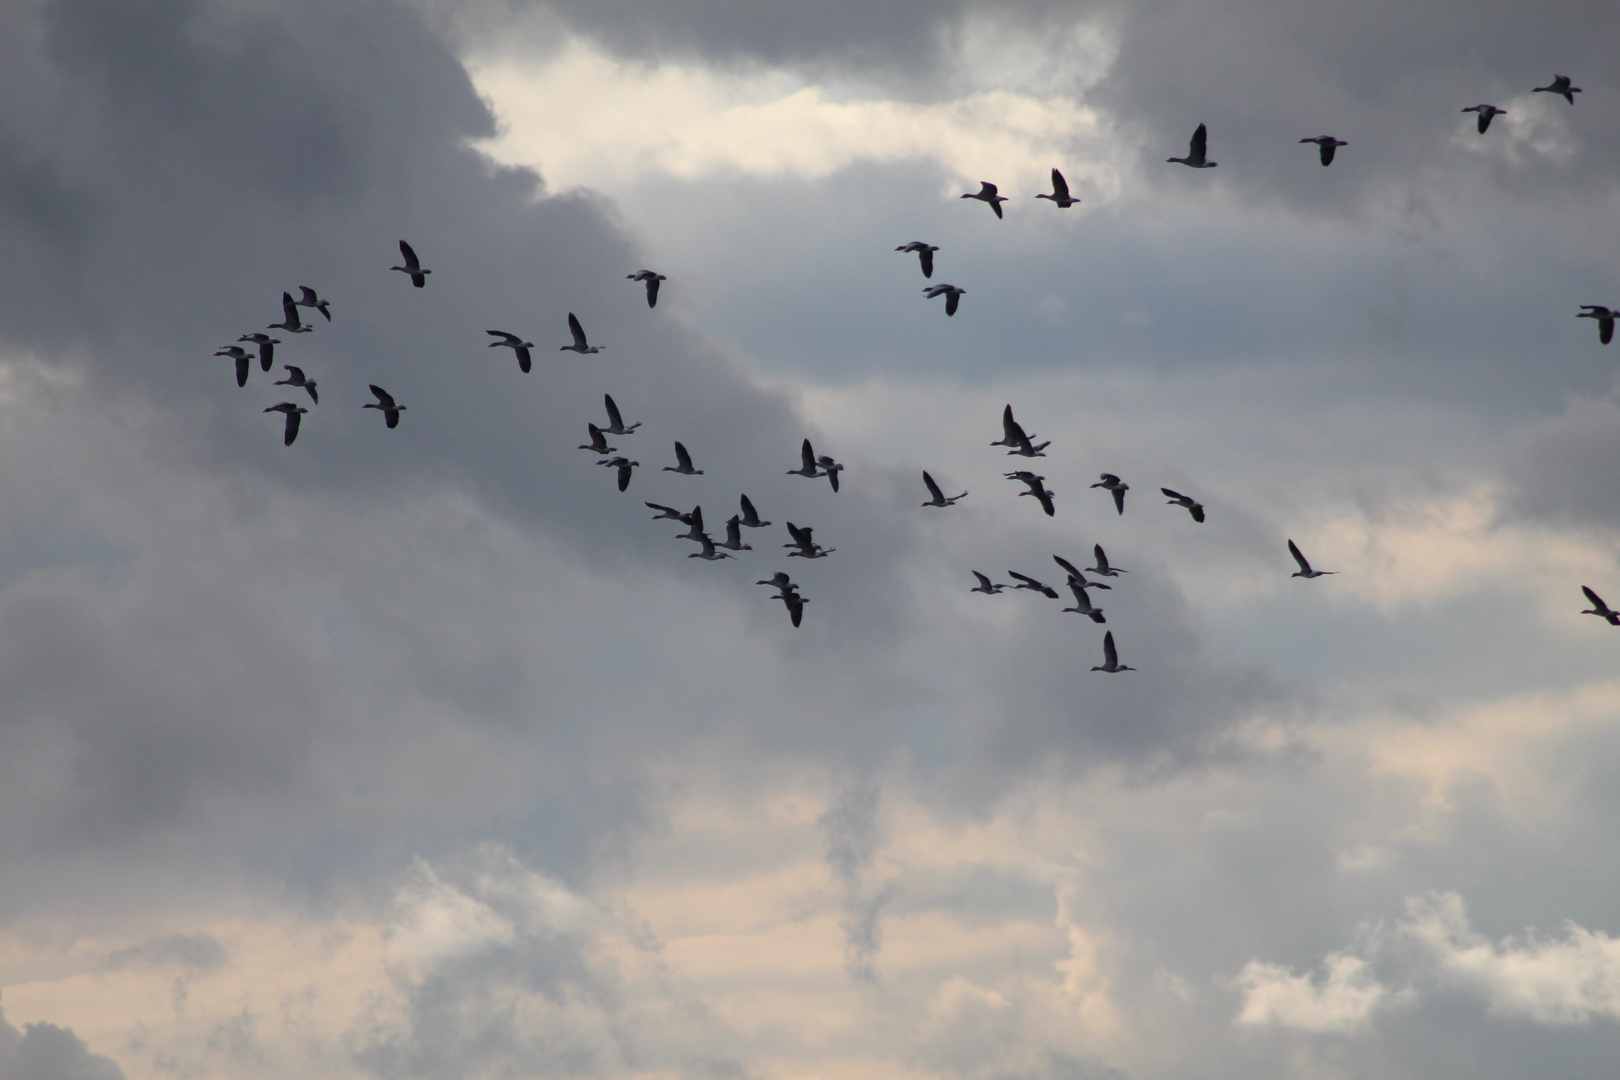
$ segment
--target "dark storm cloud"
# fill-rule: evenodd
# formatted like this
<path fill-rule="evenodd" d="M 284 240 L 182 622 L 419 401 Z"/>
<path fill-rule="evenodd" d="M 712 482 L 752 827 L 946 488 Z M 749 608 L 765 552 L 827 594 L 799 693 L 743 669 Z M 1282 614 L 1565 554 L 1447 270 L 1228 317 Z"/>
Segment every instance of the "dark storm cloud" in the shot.
<path fill-rule="evenodd" d="M 110 1058 L 91 1052 L 85 1042 L 69 1030 L 47 1022 L 25 1024 L 21 1033 L 0 1014 L 0 1076 L 8 1080 L 123 1080 L 124 1074 L 120 1067 Z"/>

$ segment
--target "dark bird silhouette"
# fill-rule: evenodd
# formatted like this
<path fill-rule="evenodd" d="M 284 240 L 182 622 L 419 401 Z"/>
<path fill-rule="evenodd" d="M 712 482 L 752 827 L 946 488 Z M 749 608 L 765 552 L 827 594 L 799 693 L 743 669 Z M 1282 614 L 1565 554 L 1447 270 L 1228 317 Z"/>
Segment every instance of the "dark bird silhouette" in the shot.
<path fill-rule="evenodd" d="M 1003 475 L 1007 478 L 1020 481 L 1026 484 L 1030 490 L 1018 494 L 1022 496 L 1027 495 L 1034 497 L 1040 504 L 1045 514 L 1050 517 L 1055 515 L 1054 493 L 1044 487 L 1044 476 L 1021 470 Z"/>
<path fill-rule="evenodd" d="M 838 475 L 845 467 L 826 454 L 817 457 L 816 462 L 830 482 L 832 489 L 836 494 L 839 490 L 839 480 Z"/>
<path fill-rule="evenodd" d="M 1111 673 L 1136 670 L 1129 666 L 1119 664 L 1115 645 L 1111 631 L 1105 633 L 1104 646 L 1104 663 L 1099 666 L 1094 666 L 1091 670 Z"/>
<path fill-rule="evenodd" d="M 1099 582 L 1091 582 L 1085 578 L 1083 572 L 1067 560 L 1053 553 L 1052 559 L 1066 572 L 1068 581 L 1077 583 L 1086 588 L 1097 588 L 1105 590 L 1111 590 L 1112 586 Z"/>
<path fill-rule="evenodd" d="M 1306 578 L 1314 578 L 1339 573 L 1326 571 L 1313 570 L 1310 564 L 1293 541 L 1289 538 L 1287 545 L 1291 554 L 1300 567 L 1300 570 L 1291 576 Z"/>
<path fill-rule="evenodd" d="M 419 289 L 424 287 L 426 275 L 433 272 L 421 266 L 418 258 L 411 245 L 401 239 L 399 246 L 404 265 L 394 266 L 390 269 L 406 273 L 413 285 Z"/>
<path fill-rule="evenodd" d="M 792 543 L 782 545 L 787 548 L 797 548 L 798 550 L 790 551 L 788 557 L 801 557 L 813 559 L 824 557 L 837 549 L 825 548 L 813 541 L 813 527 L 797 527 L 791 522 L 786 522 L 787 527 L 793 539 Z"/>
<path fill-rule="evenodd" d="M 741 519 L 737 514 L 726 520 L 727 533 L 725 541 L 718 543 L 718 546 L 734 551 L 741 550 L 752 550 L 751 546 L 741 541 Z"/>
<path fill-rule="evenodd" d="M 926 470 L 922 474 L 925 485 L 931 496 L 930 500 L 921 505 L 925 507 L 948 507 L 967 495 L 967 491 L 952 497 L 944 497 L 940 487 Z"/>
<path fill-rule="evenodd" d="M 645 506 L 660 511 L 652 520 L 672 519 L 683 520 L 686 515 L 681 511 L 675 508 L 645 501 Z"/>
<path fill-rule="evenodd" d="M 976 193 L 964 193 L 961 198 L 978 200 L 986 203 L 993 211 L 999 220 L 1004 216 L 1000 203 L 1007 201 L 1007 197 L 999 196 L 997 185 L 981 181 L 981 190 Z"/>
<path fill-rule="evenodd" d="M 622 456 L 618 456 L 609 460 L 599 461 L 598 464 L 617 469 L 618 473 L 617 479 L 619 492 L 624 492 L 630 484 L 633 469 L 641 464 L 637 461 L 632 461 Z"/>
<path fill-rule="evenodd" d="M 674 444 L 677 461 L 676 466 L 664 466 L 661 471 L 669 471 L 684 475 L 703 475 L 703 470 L 695 469 L 689 453 L 681 442 L 677 441 Z"/>
<path fill-rule="evenodd" d="M 1574 94 L 1582 92 L 1580 88 L 1572 86 L 1570 77 L 1563 75 L 1555 75 L 1552 83 L 1547 86 L 1534 88 L 1534 92 L 1548 92 L 1564 97 L 1570 105 L 1574 104 Z"/>
<path fill-rule="evenodd" d="M 677 536 L 677 539 L 684 539 L 698 541 L 707 535 L 702 512 L 700 505 L 694 507 L 692 511 L 677 515 L 680 521 L 688 526 L 688 531 Z"/>
<path fill-rule="evenodd" d="M 744 527 L 757 528 L 768 526 L 773 523 L 760 519 L 753 504 L 746 494 L 741 494 L 740 499 L 742 513 L 741 518 L 741 523 Z"/>
<path fill-rule="evenodd" d="M 573 340 L 572 344 L 560 347 L 559 351 L 573 351 L 582 355 L 599 353 L 603 347 L 589 345 L 583 327 L 574 313 L 570 312 L 568 316 L 568 324 Z"/>
<path fill-rule="evenodd" d="M 1094 546 L 1094 554 L 1096 562 L 1096 567 L 1088 568 L 1088 572 L 1094 573 L 1100 576 L 1115 576 L 1122 573 L 1128 573 L 1129 571 L 1110 566 L 1107 556 L 1102 546 L 1099 544 Z"/>
<path fill-rule="evenodd" d="M 613 453 L 618 449 L 607 445 L 605 433 L 593 423 L 588 423 L 588 431 L 591 443 L 578 445 L 578 449 L 589 451 L 599 456 Z"/>
<path fill-rule="evenodd" d="M 290 333 L 307 333 L 312 332 L 312 328 L 303 325 L 297 312 L 297 305 L 290 295 L 284 290 L 282 300 L 284 318 L 281 323 L 269 324 L 268 329 L 281 329 Z"/>
<path fill-rule="evenodd" d="M 921 269 L 925 277 L 931 279 L 933 268 L 933 253 L 940 248 L 921 241 L 914 241 L 896 248 L 895 251 L 907 253 L 916 252 L 919 257 Z"/>
<path fill-rule="evenodd" d="M 1055 589 L 1027 575 L 1008 570 L 1008 574 L 1020 582 L 1012 587 L 1016 590 L 1024 590 L 1039 593 L 1051 599 L 1058 599 L 1059 595 Z"/>
<path fill-rule="evenodd" d="M 1066 581 L 1077 604 L 1073 607 L 1060 609 L 1064 612 L 1072 612 L 1087 616 L 1099 624 L 1105 623 L 1106 619 L 1103 610 L 1093 605 L 1089 598 L 1086 584 L 1072 576 Z"/>
<path fill-rule="evenodd" d="M 1337 147 L 1349 145 L 1331 136 L 1325 135 L 1312 138 L 1301 139 L 1299 143 L 1313 143 L 1318 145 L 1321 165 L 1325 167 L 1331 165 L 1334 158 Z"/>
<path fill-rule="evenodd" d="M 799 469 L 787 471 L 787 475 L 796 475 L 808 478 L 818 478 L 825 475 L 818 467 L 816 458 L 810 441 L 807 437 L 803 442 L 801 448 L 801 465 Z"/>
<path fill-rule="evenodd" d="M 980 583 L 969 591 L 993 595 L 999 594 L 1007 585 L 1000 583 L 992 583 L 987 576 L 977 571 L 971 571 Z"/>
<path fill-rule="evenodd" d="M 505 331 L 495 330 L 486 330 L 488 335 L 502 339 L 488 343 L 489 348 L 504 347 L 511 348 L 516 356 L 521 372 L 526 374 L 531 372 L 531 355 L 530 350 L 535 347 L 533 342 L 524 340 L 519 336 Z"/>
<path fill-rule="evenodd" d="M 643 269 L 627 276 L 628 280 L 645 282 L 648 308 L 656 307 L 657 300 L 661 281 L 666 280 L 666 276 L 647 269 Z"/>
<path fill-rule="evenodd" d="M 276 381 L 273 385 L 285 385 L 305 389 L 311 398 L 313 403 L 318 404 L 317 382 L 307 378 L 301 368 L 290 365 L 283 365 L 288 374 L 287 379 Z"/>
<path fill-rule="evenodd" d="M 327 321 L 331 322 L 330 301 L 319 298 L 314 289 L 300 285 L 301 297 L 294 302 L 298 306 L 310 308 L 319 311 Z"/>
<path fill-rule="evenodd" d="M 699 558 L 712 561 L 734 557 L 729 552 L 719 551 L 711 537 L 705 533 L 697 538 L 701 546 L 701 551 L 688 554 L 688 558 Z"/>
<path fill-rule="evenodd" d="M 1103 473 L 1100 476 L 1100 482 L 1089 485 L 1093 488 L 1102 488 L 1112 493 L 1118 515 L 1122 515 L 1125 501 L 1125 494 L 1129 489 L 1129 485 L 1121 481 L 1119 477 L 1113 474 Z"/>
<path fill-rule="evenodd" d="M 1190 167 L 1199 169 L 1216 167 L 1217 162 L 1207 160 L 1206 156 L 1207 140 L 1206 124 L 1200 123 L 1190 140 L 1189 151 L 1186 157 L 1172 157 L 1167 159 L 1168 162 L 1181 163 Z"/>
<path fill-rule="evenodd" d="M 1026 433 L 1014 418 L 1010 404 L 1004 408 L 1002 421 L 1004 430 L 1003 438 L 989 444 L 993 446 L 999 445 L 1009 447 L 1008 454 L 1029 457 L 1045 457 L 1043 450 L 1050 445 L 1049 441 L 1036 445 L 1032 444 L 1032 437 Z"/>
<path fill-rule="evenodd" d="M 298 434 L 302 415 L 308 411 L 303 407 L 290 402 L 283 402 L 265 409 L 264 412 L 277 411 L 285 414 L 284 446 L 291 446 Z"/>
<path fill-rule="evenodd" d="M 1205 513 L 1203 505 L 1190 497 L 1179 493 L 1167 488 L 1161 488 L 1161 492 L 1167 497 L 1169 504 L 1181 506 L 1187 509 L 1196 523 L 1203 523 L 1205 519 Z"/>
<path fill-rule="evenodd" d="M 1065 179 L 1062 174 L 1057 168 L 1052 168 L 1051 173 L 1051 178 L 1054 191 L 1050 194 L 1036 194 L 1036 198 L 1052 201 L 1057 207 L 1065 209 L 1072 205 L 1080 202 L 1080 200 L 1072 197 Z"/>
<path fill-rule="evenodd" d="M 1590 602 L 1595 606 L 1591 609 L 1584 610 L 1580 613 L 1595 615 L 1606 620 L 1611 625 L 1620 626 L 1620 612 L 1610 609 L 1602 599 L 1589 587 L 1583 585 L 1582 590 Z"/>
<path fill-rule="evenodd" d="M 215 352 L 214 356 L 229 356 L 235 363 L 235 370 L 238 387 L 245 387 L 251 368 L 252 356 L 238 346 L 232 345 L 223 347 Z"/>
<path fill-rule="evenodd" d="M 237 340 L 255 343 L 258 347 L 262 372 L 269 372 L 272 366 L 274 353 L 274 346 L 281 343 L 279 339 L 275 339 L 259 332 L 241 335 Z"/>
<path fill-rule="evenodd" d="M 1583 309 L 1576 317 L 1590 318 L 1596 320 L 1601 344 L 1609 344 L 1613 338 L 1616 318 L 1620 316 L 1620 311 L 1597 305 L 1580 305 Z"/>
<path fill-rule="evenodd" d="M 630 435 L 643 424 L 639 422 L 626 426 L 623 421 L 620 411 L 611 395 L 605 394 L 604 401 L 609 421 L 608 426 L 604 429 L 607 433 L 617 435 Z"/>
<path fill-rule="evenodd" d="M 373 383 L 369 388 L 378 400 L 374 403 L 367 403 L 361 408 L 376 409 L 384 414 L 387 428 L 391 429 L 396 428 L 399 422 L 400 413 L 406 410 L 405 406 L 397 404 L 392 396 L 386 391 Z"/>
<path fill-rule="evenodd" d="M 1493 118 L 1498 115 L 1503 115 L 1507 112 L 1490 104 L 1482 104 L 1466 108 L 1461 112 L 1474 112 L 1478 114 L 1477 121 L 1477 129 L 1479 134 L 1484 135 L 1489 127 Z"/>
<path fill-rule="evenodd" d="M 926 298 L 931 299 L 941 295 L 946 297 L 945 309 L 947 316 L 954 316 L 958 308 L 960 296 L 965 295 L 966 290 L 949 284 L 942 284 L 928 287 L 923 290 Z"/>

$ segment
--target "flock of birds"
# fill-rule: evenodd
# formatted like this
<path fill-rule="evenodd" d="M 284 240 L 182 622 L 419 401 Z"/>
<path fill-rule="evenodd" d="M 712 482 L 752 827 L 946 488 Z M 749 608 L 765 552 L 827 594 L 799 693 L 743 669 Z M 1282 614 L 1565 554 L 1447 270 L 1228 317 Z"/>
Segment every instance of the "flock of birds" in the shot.
<path fill-rule="evenodd" d="M 746 493 L 740 495 L 740 511 L 725 520 L 726 538 L 718 542 L 707 532 L 700 504 L 689 511 L 646 501 L 656 520 L 672 519 L 688 528 L 676 538 L 696 542 L 700 548 L 687 557 L 717 562 L 753 548 L 742 540 L 742 530 L 768 527 Z M 579 446 L 616 474 L 618 491 L 627 491 L 639 462 L 619 453 L 607 440 L 632 436 L 642 423 L 626 424 L 612 394 L 604 394 L 607 424 L 587 423 L 589 441 Z M 1105 613 L 1090 600 L 1090 590 L 1112 590 L 1111 585 L 1085 577 L 1114 578 L 1129 572 L 1111 564 L 1101 543 L 1093 546 L 1095 565 L 1082 569 L 1054 553 L 1076 605 L 1062 609 L 1105 624 Z M 246 386 L 254 357 L 242 344 L 255 345 L 261 370 L 270 373 L 279 339 L 256 330 L 215 351 L 234 360 L 238 387 Z M 314 329 L 300 318 L 302 308 L 332 320 L 331 304 L 312 288 L 299 285 L 299 297 L 282 292 L 282 321 L 265 327 L 292 335 L 309 333 Z M 1036 443 L 1015 418 L 1009 403 L 1002 414 L 1002 437 L 989 445 L 1007 447 L 1007 455 L 1041 459 L 1050 442 Z M 817 455 L 807 437 L 800 447 L 800 465 L 786 475 L 826 480 L 837 494 L 844 466 L 827 454 Z M 970 591 L 994 596 L 1009 587 L 1060 600 L 1058 590 L 1030 575 L 1008 570 L 1015 583 L 994 583 L 984 572 L 972 570 L 977 583 Z M 808 599 L 786 571 L 755 582 L 777 590 L 769 598 L 783 601 L 793 626 L 800 627 Z M 788 521 L 788 558 L 821 559 L 837 551 L 814 541 L 813 528 Z M 1048 517 L 1055 515 L 1055 493 L 1045 486 L 1045 477 L 1025 468 L 1004 473 L 1005 478 L 1022 484 Z M 522 373 L 531 372 L 534 343 L 505 330 L 488 330 L 490 348 L 511 348 Z M 1166 160 L 1200 170 L 1218 166 L 1208 158 L 1208 130 L 1201 122 L 1191 137 L 1187 155 Z M 282 401 L 263 410 L 284 415 L 283 445 L 292 446 L 308 408 L 295 401 Z M 406 275 L 415 288 L 423 288 L 430 273 L 408 241 L 399 241 L 402 264 L 390 268 Z M 1596 320 L 1601 344 L 1610 344 L 1620 308 L 1583 304 L 1577 317 Z M 396 428 L 405 409 L 382 386 L 369 386 L 376 400 L 361 407 L 382 412 L 388 429 Z M 1090 487 L 1110 494 L 1118 515 L 1123 515 L 1130 485 L 1113 473 L 1102 473 Z M 287 376 L 273 385 L 304 389 L 312 405 L 319 405 L 318 384 L 298 366 L 283 364 Z M 591 345 L 579 319 L 571 311 L 567 318 L 571 341 L 558 349 L 584 355 L 597 354 L 604 347 Z M 1052 192 L 1035 195 L 1062 210 L 1077 204 L 1061 171 L 1051 170 Z M 938 246 L 914 240 L 894 250 L 918 256 L 922 275 L 931 281 Z M 945 297 L 945 314 L 953 317 L 966 290 L 952 284 L 931 284 L 923 289 L 926 298 Z M 969 493 L 947 496 L 926 469 L 921 476 L 929 497 L 923 508 L 950 508 Z M 1007 200 L 994 183 L 982 182 L 980 190 L 959 196 L 986 203 L 1000 220 Z M 1206 521 L 1205 506 L 1190 495 L 1160 487 L 1169 504 L 1186 509 L 1196 524 Z M 664 275 L 645 268 L 626 277 L 644 285 L 648 308 L 656 307 Z M 1324 134 L 1298 141 L 1317 146 L 1322 167 L 1330 166 L 1346 142 Z M 674 441 L 675 464 L 663 466 L 662 471 L 688 476 L 702 475 L 684 444 Z M 1288 538 L 1286 547 L 1299 568 L 1292 576 L 1311 580 L 1338 572 L 1314 569 L 1296 543 Z M 1090 670 L 1111 673 L 1136 670 L 1120 663 L 1111 630 L 1103 638 L 1104 661 Z M 1593 607 L 1584 611 L 1620 627 L 1620 611 L 1612 609 L 1588 586 L 1581 587 Z M 1533 89 L 1561 96 L 1572 105 L 1580 90 L 1567 76 L 1557 75 L 1549 85 Z M 1506 112 L 1489 103 L 1461 110 L 1477 113 L 1477 131 L 1484 136 L 1494 118 Z"/>

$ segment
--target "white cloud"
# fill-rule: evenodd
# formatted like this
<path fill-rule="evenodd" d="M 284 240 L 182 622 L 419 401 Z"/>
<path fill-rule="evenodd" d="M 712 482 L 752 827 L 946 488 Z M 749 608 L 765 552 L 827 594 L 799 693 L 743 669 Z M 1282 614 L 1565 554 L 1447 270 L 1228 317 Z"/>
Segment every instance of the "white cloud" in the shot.
<path fill-rule="evenodd" d="M 1285 966 L 1251 960 L 1234 979 L 1232 984 L 1246 996 L 1236 1022 L 1250 1026 L 1277 1025 L 1315 1033 L 1350 1033 L 1363 1025 L 1390 994 L 1374 977 L 1365 959 L 1343 952 L 1328 955 L 1324 960 L 1324 974 L 1319 980 L 1308 974 L 1297 975 Z"/>

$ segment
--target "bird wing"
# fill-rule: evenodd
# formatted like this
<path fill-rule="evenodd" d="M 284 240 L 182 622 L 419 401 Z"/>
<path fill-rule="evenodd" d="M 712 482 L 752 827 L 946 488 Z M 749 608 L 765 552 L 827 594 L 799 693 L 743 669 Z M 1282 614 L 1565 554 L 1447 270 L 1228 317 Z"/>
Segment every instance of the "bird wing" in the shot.
<path fill-rule="evenodd" d="M 1331 164 L 1334 158 L 1336 150 L 1336 144 L 1330 140 L 1319 144 L 1321 165 L 1326 166 Z"/>
<path fill-rule="evenodd" d="M 924 483 L 934 500 L 943 502 L 944 498 L 940 488 L 927 471 L 923 471 L 923 475 Z"/>
<path fill-rule="evenodd" d="M 989 182 L 981 181 L 981 190 L 977 197 L 982 198 L 993 197 L 998 194 L 998 188 L 996 184 Z"/>
<path fill-rule="evenodd" d="M 622 417 L 618 408 L 611 395 L 604 394 L 604 402 L 610 423 L 609 427 L 623 427 Z"/>
<path fill-rule="evenodd" d="M 1105 570 L 1109 568 L 1107 557 L 1103 548 L 1100 544 L 1094 545 L 1094 553 L 1099 570 Z"/>
<path fill-rule="evenodd" d="M 284 312 L 284 322 L 291 326 L 301 325 L 296 310 L 296 304 L 288 293 L 284 291 L 282 299 L 282 304 Z"/>
<path fill-rule="evenodd" d="M 302 410 L 295 407 L 285 410 L 286 418 L 284 437 L 284 445 L 290 446 L 295 440 L 298 434 L 301 422 Z"/>
<path fill-rule="evenodd" d="M 1118 667 L 1117 653 L 1111 630 L 1105 633 L 1104 646 L 1104 652 L 1105 666 L 1112 667 Z"/>
<path fill-rule="evenodd" d="M 1070 562 L 1055 554 L 1053 556 L 1054 561 L 1068 573 L 1070 577 L 1079 580 L 1084 581 L 1082 572 L 1076 568 Z"/>
<path fill-rule="evenodd" d="M 657 302 L 660 285 L 660 279 L 657 275 L 649 277 L 646 281 L 646 289 L 648 304 L 649 308 L 655 307 Z"/>
<path fill-rule="evenodd" d="M 575 347 L 582 349 L 588 347 L 587 339 L 581 324 L 571 311 L 568 315 L 568 323 Z"/>
<path fill-rule="evenodd" d="M 235 357 L 236 375 L 239 387 L 244 387 L 247 381 L 251 368 L 251 358 L 245 354 Z"/>
<path fill-rule="evenodd" d="M 1191 515 L 1196 523 L 1203 523 L 1205 519 L 1205 510 L 1201 503 L 1194 502 L 1189 508 Z"/>
<path fill-rule="evenodd" d="M 368 387 L 377 398 L 379 403 L 384 410 L 391 410 L 396 408 L 395 399 L 386 391 L 374 384 Z"/>
<path fill-rule="evenodd" d="M 1055 516 L 1055 508 L 1052 498 L 1053 493 L 1038 484 L 1036 484 L 1034 493 L 1041 506 L 1046 516 Z"/>
<path fill-rule="evenodd" d="M 953 316 L 958 308 L 960 292 L 953 290 L 947 293 L 945 309 L 947 316 Z M 998 218 L 1000 215 L 1000 209 L 998 204 L 993 204 L 997 210 Z"/>
<path fill-rule="evenodd" d="M 1122 515 L 1126 492 L 1123 487 L 1115 487 L 1112 492 L 1116 506 L 1117 513 Z"/>
<path fill-rule="evenodd" d="M 1023 428 L 1015 421 L 1010 403 L 1005 407 L 1003 416 L 1004 442 L 1010 445 L 1026 438 Z"/>
<path fill-rule="evenodd" d="M 690 470 L 692 467 L 692 463 L 689 453 L 681 442 L 677 441 L 674 445 L 677 458 L 678 466 L 683 470 Z"/>
<path fill-rule="evenodd" d="M 1057 168 L 1053 168 L 1051 172 L 1051 177 L 1055 195 L 1061 200 L 1068 200 L 1070 197 L 1069 189 L 1065 179 L 1062 174 Z"/>
<path fill-rule="evenodd" d="M 291 365 L 282 365 L 289 373 L 290 380 L 295 384 L 301 384 L 307 381 L 304 373 L 301 368 Z"/>
<path fill-rule="evenodd" d="M 977 571 L 971 571 L 979 582 L 981 587 L 987 590 L 991 587 L 991 583 L 987 576 Z"/>
<path fill-rule="evenodd" d="M 1589 587 L 1583 585 L 1582 590 L 1589 600 L 1600 613 L 1608 610 L 1607 606 L 1603 600 Z"/>
<path fill-rule="evenodd" d="M 1008 574 L 1012 577 L 1026 583 L 1027 586 L 1031 588 L 1043 589 L 1046 587 L 1042 583 L 1031 577 L 1014 571 L 1009 570 Z"/>
<path fill-rule="evenodd" d="M 1300 566 L 1301 570 L 1308 573 L 1311 569 L 1310 565 L 1293 540 L 1288 539 L 1288 549 L 1293 557 Z"/>
<path fill-rule="evenodd" d="M 746 520 L 753 521 L 758 520 L 757 511 L 746 494 L 740 495 L 740 503 Z"/>
<path fill-rule="evenodd" d="M 1201 161 L 1206 157 L 1207 139 L 1207 129 L 1205 123 L 1200 123 L 1190 140 L 1189 157 Z"/>
<path fill-rule="evenodd" d="M 300 303 L 305 306 L 316 306 L 319 302 L 319 297 L 311 287 L 299 285 L 301 292 L 301 298 Z"/>
<path fill-rule="evenodd" d="M 810 531 L 808 527 L 804 528 L 798 527 L 791 522 L 787 522 L 787 528 L 794 541 L 798 546 L 807 547 L 810 545 Z"/>
<path fill-rule="evenodd" d="M 802 468 L 807 472 L 813 472 L 816 466 L 815 457 L 810 441 L 807 437 L 802 444 L 801 450 Z"/>
<path fill-rule="evenodd" d="M 399 247 L 408 272 L 415 274 L 419 269 L 420 264 L 416 254 L 411 246 L 406 241 L 400 240 Z"/>
<path fill-rule="evenodd" d="M 1184 505 L 1189 505 L 1192 501 L 1189 497 L 1170 489 L 1161 487 L 1161 492 L 1174 502 Z"/>
<path fill-rule="evenodd" d="M 504 346 L 515 347 L 521 340 L 518 336 L 506 331 L 492 330 L 487 330 L 486 333 L 491 336 L 497 337 L 504 340 L 491 343 L 492 346 Z"/>
<path fill-rule="evenodd" d="M 660 511 L 662 516 L 674 518 L 679 518 L 681 513 L 675 508 L 649 502 L 644 502 L 647 507 Z"/>
<path fill-rule="evenodd" d="M 923 246 L 919 251 L 921 269 L 925 277 L 931 279 L 933 267 L 933 249 L 927 246 Z"/>

